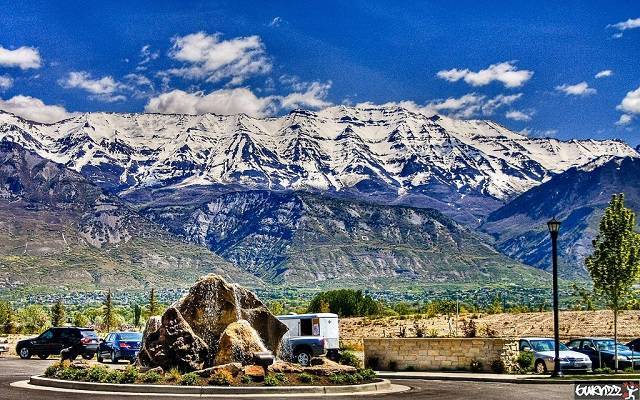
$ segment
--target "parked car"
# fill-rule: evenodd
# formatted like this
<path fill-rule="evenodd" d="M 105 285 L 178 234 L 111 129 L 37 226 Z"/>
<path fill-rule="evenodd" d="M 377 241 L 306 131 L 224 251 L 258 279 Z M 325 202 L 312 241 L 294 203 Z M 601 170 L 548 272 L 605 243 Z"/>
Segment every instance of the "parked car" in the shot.
<path fill-rule="evenodd" d="M 627 348 L 628 346 L 635 354 L 635 352 L 640 353 L 640 338 L 636 338 L 638 339 L 635 339 L 626 344 Z"/>
<path fill-rule="evenodd" d="M 98 362 L 104 362 L 105 357 L 113 363 L 117 363 L 121 360 L 126 360 L 131 363 L 134 363 L 141 348 L 142 334 L 138 332 L 112 332 L 107 335 L 104 340 L 100 341 L 97 357 Z"/>
<path fill-rule="evenodd" d="M 615 366 L 615 345 L 618 349 L 618 365 L 619 369 L 624 369 L 629 367 L 640 368 L 640 354 L 633 353 L 630 348 L 620 343 L 615 343 L 613 339 L 609 338 L 602 338 L 588 337 L 573 340 L 566 345 L 570 348 L 581 353 L 588 355 L 593 364 L 593 368 L 597 368 L 608 367 L 613 369 Z"/>
<path fill-rule="evenodd" d="M 337 360 L 339 356 L 339 332 L 338 315 L 330 313 L 318 313 L 316 314 L 298 314 L 278 316 L 276 317 L 290 328 L 283 338 L 283 348 L 285 353 L 289 353 L 288 357 L 301 365 L 306 366 L 310 365 L 311 359 L 313 357 L 324 355 L 333 360 Z"/>
<path fill-rule="evenodd" d="M 534 370 L 538 373 L 546 373 L 555 369 L 555 344 L 554 339 L 541 337 L 527 337 L 519 340 L 519 351 L 530 351 L 534 353 Z M 592 369 L 592 363 L 588 356 L 578 352 L 570 350 L 564 344 L 560 343 L 559 353 L 560 359 L 560 367 L 561 371 L 579 371 L 590 372 Z"/>
<path fill-rule="evenodd" d="M 19 341 L 16 346 L 16 353 L 23 359 L 28 359 L 35 355 L 42 359 L 46 359 L 50 355 L 59 354 L 64 350 L 68 349 L 67 358 L 74 359 L 79 356 L 88 359 L 92 359 L 98 349 L 99 339 L 95 331 L 89 328 L 71 327 L 55 327 L 46 330 L 37 337 Z"/>

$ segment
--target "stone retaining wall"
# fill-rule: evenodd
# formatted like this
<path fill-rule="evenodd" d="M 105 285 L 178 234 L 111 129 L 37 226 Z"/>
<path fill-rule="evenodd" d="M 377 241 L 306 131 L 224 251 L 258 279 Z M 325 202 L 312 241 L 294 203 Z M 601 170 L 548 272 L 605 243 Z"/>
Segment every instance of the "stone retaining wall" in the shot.
<path fill-rule="evenodd" d="M 492 363 L 497 360 L 502 360 L 507 372 L 515 368 L 515 361 L 518 355 L 518 340 L 505 338 L 373 338 L 364 340 L 365 365 L 382 370 L 402 370 L 411 369 L 428 371 L 443 370 L 470 370 L 472 361 L 481 361 L 483 371 L 492 371 Z"/>

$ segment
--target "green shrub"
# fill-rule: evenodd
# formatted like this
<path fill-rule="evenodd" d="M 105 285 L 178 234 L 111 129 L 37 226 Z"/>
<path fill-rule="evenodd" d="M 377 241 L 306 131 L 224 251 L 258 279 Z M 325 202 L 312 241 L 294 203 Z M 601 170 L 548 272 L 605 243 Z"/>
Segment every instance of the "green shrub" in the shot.
<path fill-rule="evenodd" d="M 155 383 L 161 380 L 162 376 L 158 373 L 154 371 L 148 371 L 140 375 L 140 380 L 145 383 Z"/>
<path fill-rule="evenodd" d="M 54 377 L 60 367 L 60 363 L 54 363 L 47 367 L 44 373 L 44 376 L 47 377 Z"/>
<path fill-rule="evenodd" d="M 478 372 L 482 370 L 483 366 L 482 362 L 478 360 L 472 360 L 470 364 L 470 370 L 473 372 Z"/>
<path fill-rule="evenodd" d="M 91 382 L 102 382 L 109 371 L 106 367 L 102 366 L 92 366 L 89 370 L 87 376 L 87 380 Z"/>
<path fill-rule="evenodd" d="M 519 353 L 519 355 L 517 359 L 517 363 L 521 370 L 525 371 L 529 371 L 532 370 L 534 363 L 534 353 L 529 351 L 524 351 Z"/>
<path fill-rule="evenodd" d="M 252 378 L 248 375 L 243 375 L 241 378 L 241 383 L 244 384 L 249 384 L 253 382 Z"/>
<path fill-rule="evenodd" d="M 625 373 L 635 373 L 635 372 L 634 368 L 630 366 L 630 367 L 625 368 L 623 371 Z"/>
<path fill-rule="evenodd" d="M 341 364 L 346 365 L 352 366 L 357 368 L 361 367 L 361 363 L 359 359 L 356 355 L 356 354 L 350 351 L 344 351 L 340 354 L 340 358 L 339 361 Z"/>
<path fill-rule="evenodd" d="M 219 370 L 211 377 L 208 383 L 211 385 L 220 386 L 228 386 L 232 385 L 233 381 L 233 376 L 229 371 L 225 370 Z"/>
<path fill-rule="evenodd" d="M 179 381 L 179 384 L 185 386 L 195 386 L 199 384 L 199 377 L 196 373 L 192 372 L 182 375 Z"/>
<path fill-rule="evenodd" d="M 346 384 L 355 384 L 359 383 L 363 381 L 363 378 L 361 374 L 357 373 L 352 373 L 350 374 L 345 374 L 345 378 L 344 379 Z"/>
<path fill-rule="evenodd" d="M 182 375 L 180 371 L 176 368 L 171 368 L 164 376 L 165 380 L 169 382 L 179 382 L 181 379 Z"/>
<path fill-rule="evenodd" d="M 66 380 L 76 380 L 76 369 L 74 368 L 68 367 L 64 367 L 57 370 L 55 377 L 57 377 L 55 378 Z"/>
<path fill-rule="evenodd" d="M 311 374 L 304 372 L 298 376 L 300 382 L 309 384 L 313 383 L 314 379 L 314 376 Z"/>
<path fill-rule="evenodd" d="M 113 370 L 108 370 L 108 371 L 104 376 L 102 381 L 100 382 L 105 383 L 120 383 L 122 380 L 124 375 L 122 371 L 111 369 Z"/>
<path fill-rule="evenodd" d="M 374 370 L 367 368 L 366 369 L 362 369 L 358 371 L 361 376 L 362 376 L 363 380 L 367 380 L 368 381 L 372 380 L 376 378 L 376 374 L 375 374 Z"/>
<path fill-rule="evenodd" d="M 122 379 L 121 379 L 120 383 L 130 384 L 131 383 L 135 383 L 138 378 L 139 373 L 138 369 L 134 366 L 132 365 L 128 365 L 123 371 Z"/>
<path fill-rule="evenodd" d="M 501 359 L 495 359 L 491 364 L 491 369 L 494 373 L 501 374 L 505 372 L 506 368 L 505 364 L 504 363 Z"/>
<path fill-rule="evenodd" d="M 340 385 L 345 384 L 347 379 L 345 374 L 340 373 L 336 373 L 329 376 L 329 381 L 333 384 Z"/>
<path fill-rule="evenodd" d="M 273 374 L 269 374 L 265 376 L 264 380 L 264 384 L 267 386 L 276 386 L 281 385 L 287 382 L 286 374 L 282 373 L 275 373 Z"/>

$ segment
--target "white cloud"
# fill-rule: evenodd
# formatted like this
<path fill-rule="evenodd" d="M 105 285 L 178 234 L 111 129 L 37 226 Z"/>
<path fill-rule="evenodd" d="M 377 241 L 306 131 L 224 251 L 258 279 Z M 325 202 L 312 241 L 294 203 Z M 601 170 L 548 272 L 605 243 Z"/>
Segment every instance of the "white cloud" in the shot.
<path fill-rule="evenodd" d="M 1 77 L 0 75 L 0 91 L 2 91 L 11 88 L 13 85 L 13 80 L 10 76 L 6 75 L 2 75 Z"/>
<path fill-rule="evenodd" d="M 160 54 L 159 51 L 155 51 L 151 50 L 151 46 L 148 44 L 142 47 L 140 51 L 140 60 L 135 70 L 142 71 L 147 69 L 146 64 L 158 58 Z"/>
<path fill-rule="evenodd" d="M 607 70 L 603 70 L 599 72 L 595 75 L 595 78 L 598 79 L 606 77 L 609 77 L 613 75 L 613 71 L 608 69 Z"/>
<path fill-rule="evenodd" d="M 633 116 L 631 115 L 626 114 L 622 114 L 619 119 L 615 124 L 620 126 L 624 126 L 630 124 L 633 120 Z"/>
<path fill-rule="evenodd" d="M 532 118 L 532 113 L 527 113 L 522 111 L 514 110 L 510 110 L 512 111 L 508 111 L 505 115 L 506 118 L 517 121 L 530 121 Z"/>
<path fill-rule="evenodd" d="M 0 99 L 0 110 L 12 113 L 26 119 L 38 122 L 47 123 L 52 123 L 72 116 L 73 114 L 66 111 L 64 107 L 57 105 L 46 105 L 42 100 L 28 96 L 18 95 L 6 100 Z"/>
<path fill-rule="evenodd" d="M 467 83 L 473 86 L 484 86 L 496 81 L 503 83 L 505 87 L 512 88 L 519 87 L 532 78 L 534 71 L 524 70 L 518 70 L 515 65 L 515 61 L 510 61 L 491 65 L 488 68 L 475 72 L 468 69 L 461 69 L 442 70 L 437 73 L 437 77 L 452 82 L 456 82 L 462 79 Z"/>
<path fill-rule="evenodd" d="M 384 106 L 392 106 L 401 107 L 413 112 L 420 113 L 429 116 L 436 114 L 443 114 L 454 118 L 467 119 L 480 115 L 487 116 L 493 115 L 497 109 L 511 104 L 522 97 L 522 93 L 510 95 L 498 95 L 492 98 L 487 98 L 486 96 L 475 93 L 469 93 L 457 98 L 452 97 L 445 99 L 437 100 L 421 105 L 409 100 L 397 102 L 389 102 L 381 105 Z M 365 102 L 355 105 L 359 107 L 371 106 L 373 103 Z"/>
<path fill-rule="evenodd" d="M 613 24 L 607 25 L 607 28 L 612 28 L 616 29 L 620 31 L 624 31 L 626 30 L 640 28 L 640 18 L 631 19 Z"/>
<path fill-rule="evenodd" d="M 486 101 L 486 102 L 482 107 L 482 113 L 485 115 L 493 115 L 496 110 L 504 106 L 510 105 L 522 97 L 523 93 L 518 93 L 511 95 L 498 95 Z"/>
<path fill-rule="evenodd" d="M 208 94 L 201 92 L 190 93 L 177 89 L 159 95 L 150 99 L 145 107 L 146 112 L 167 113 L 202 114 L 204 113 L 231 114 L 243 113 L 255 117 L 262 117 L 275 114 L 279 110 L 301 107 L 312 108 L 322 108 L 332 104 L 325 100 L 328 91 L 331 86 L 331 82 L 324 83 L 313 82 L 307 84 L 305 92 L 293 92 L 285 96 L 270 95 L 272 96 L 259 97 L 248 88 L 219 89 Z"/>
<path fill-rule="evenodd" d="M 328 92 L 331 87 L 331 82 L 324 83 L 318 82 L 313 82 L 308 84 L 304 92 L 293 92 L 283 97 L 277 96 L 281 108 L 289 109 L 296 108 L 312 108 L 317 109 L 326 107 L 332 104 L 326 100 Z"/>
<path fill-rule="evenodd" d="M 118 91 L 128 89 L 128 86 L 115 80 L 112 76 L 106 76 L 94 79 L 88 72 L 82 71 L 75 71 L 69 73 L 66 79 L 59 80 L 60 85 L 66 88 L 75 88 L 84 90 L 94 95 L 90 97 L 103 101 L 110 102 L 125 100 L 125 96 L 121 94 L 117 94 Z"/>
<path fill-rule="evenodd" d="M 266 54 L 263 42 L 259 36 L 239 37 L 227 40 L 221 40 L 221 34 L 209 35 L 203 32 L 200 32 L 172 39 L 173 45 L 170 56 L 176 60 L 184 62 L 188 65 L 181 68 L 169 69 L 169 73 L 191 79 L 205 79 L 210 82 L 216 82 L 229 78 L 229 84 L 240 84 L 249 77 L 256 74 L 263 74 L 271 71 L 271 64 Z"/>
<path fill-rule="evenodd" d="M 612 28 L 620 31 L 616 33 L 611 36 L 616 39 L 623 37 L 623 32 L 630 29 L 635 29 L 640 28 L 640 18 L 631 19 L 613 24 L 607 25 L 607 28 Z"/>
<path fill-rule="evenodd" d="M 622 101 L 617 107 L 617 109 L 628 114 L 640 114 L 640 86 L 638 88 L 632 91 L 628 92 Z"/>
<path fill-rule="evenodd" d="M 589 86 L 585 81 L 572 85 L 565 84 L 555 87 L 556 90 L 564 93 L 567 95 L 582 96 L 586 96 L 596 94 L 597 90 L 594 88 L 589 87 Z"/>
<path fill-rule="evenodd" d="M 281 17 L 277 16 L 276 16 L 269 22 L 268 26 L 271 27 L 278 27 L 283 23 L 283 19 Z"/>
<path fill-rule="evenodd" d="M 17 67 L 23 70 L 30 69 L 36 69 L 41 67 L 41 58 L 38 49 L 31 47 L 23 46 L 13 50 L 7 49 L 1 46 L 0 47 L 0 66 L 5 67 Z"/>

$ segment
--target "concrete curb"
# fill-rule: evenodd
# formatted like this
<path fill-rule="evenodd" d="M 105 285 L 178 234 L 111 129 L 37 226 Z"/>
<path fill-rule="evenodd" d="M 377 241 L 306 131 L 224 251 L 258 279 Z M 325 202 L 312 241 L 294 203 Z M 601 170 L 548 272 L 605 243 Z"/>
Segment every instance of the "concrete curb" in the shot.
<path fill-rule="evenodd" d="M 32 376 L 29 381 L 30 385 L 36 386 L 85 391 L 154 394 L 161 394 L 222 395 L 249 394 L 253 395 L 294 394 L 349 394 L 365 392 L 374 392 L 390 390 L 392 385 L 389 380 L 381 379 L 377 382 L 355 385 L 329 386 L 286 386 L 264 387 L 232 387 L 210 386 L 189 386 L 134 384 L 118 384 L 72 381 L 53 379 L 40 376 Z"/>
<path fill-rule="evenodd" d="M 605 377 L 593 379 L 552 379 L 544 377 L 537 378 L 521 377 L 507 377 L 499 376 L 493 377 L 483 376 L 481 377 L 470 374 L 466 375 L 460 374 L 459 376 L 432 374 L 424 375 L 408 373 L 390 373 L 378 372 L 377 376 L 383 379 L 406 380 L 428 380 L 451 381 L 483 382 L 502 383 L 525 384 L 570 384 L 590 382 L 616 382 L 620 383 L 638 380 L 636 379 L 612 378 Z"/>

